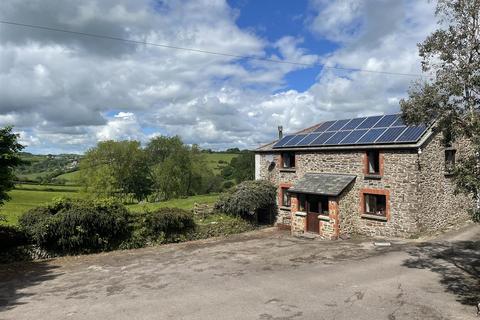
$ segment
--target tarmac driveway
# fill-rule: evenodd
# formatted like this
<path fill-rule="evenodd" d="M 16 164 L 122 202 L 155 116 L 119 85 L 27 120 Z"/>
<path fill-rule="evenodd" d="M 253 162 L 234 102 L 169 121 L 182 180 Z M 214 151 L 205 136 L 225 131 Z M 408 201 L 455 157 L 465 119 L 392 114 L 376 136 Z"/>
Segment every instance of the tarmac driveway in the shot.
<path fill-rule="evenodd" d="M 477 319 L 475 305 L 480 299 L 480 225 L 471 225 L 461 230 L 450 233 L 435 241 L 402 243 L 394 241 L 391 247 L 374 247 L 371 241 L 324 241 L 293 238 L 287 233 L 270 229 L 221 240 L 211 240 L 86 256 L 62 258 L 49 261 L 17 265 L 0 266 L 0 319 L 219 319 L 423 319 Z"/>

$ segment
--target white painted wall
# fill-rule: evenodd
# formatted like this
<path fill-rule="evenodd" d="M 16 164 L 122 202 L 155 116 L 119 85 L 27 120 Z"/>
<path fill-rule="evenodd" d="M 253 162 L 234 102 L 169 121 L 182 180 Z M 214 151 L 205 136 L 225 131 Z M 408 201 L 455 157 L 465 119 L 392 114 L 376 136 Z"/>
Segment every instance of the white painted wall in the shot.
<path fill-rule="evenodd" d="M 261 158 L 260 154 L 255 154 L 255 180 L 260 180 L 260 163 Z"/>

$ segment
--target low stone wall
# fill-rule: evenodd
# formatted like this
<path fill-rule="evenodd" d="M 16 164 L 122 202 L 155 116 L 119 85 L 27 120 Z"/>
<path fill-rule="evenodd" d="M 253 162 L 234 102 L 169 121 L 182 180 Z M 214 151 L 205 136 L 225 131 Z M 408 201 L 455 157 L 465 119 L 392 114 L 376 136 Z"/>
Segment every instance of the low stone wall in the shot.
<path fill-rule="evenodd" d="M 205 218 L 213 213 L 213 206 L 211 205 L 206 204 L 194 203 L 193 210 L 194 215 L 197 216 L 198 216 L 203 219 L 204 218 Z"/>

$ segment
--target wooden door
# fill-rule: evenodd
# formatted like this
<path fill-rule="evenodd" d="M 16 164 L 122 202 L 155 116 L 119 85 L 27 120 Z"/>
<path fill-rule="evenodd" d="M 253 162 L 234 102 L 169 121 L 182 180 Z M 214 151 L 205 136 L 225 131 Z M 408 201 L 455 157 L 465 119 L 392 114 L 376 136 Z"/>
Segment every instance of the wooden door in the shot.
<path fill-rule="evenodd" d="M 308 213 L 307 216 L 307 231 L 310 232 L 319 234 L 319 224 L 318 213 Z"/>

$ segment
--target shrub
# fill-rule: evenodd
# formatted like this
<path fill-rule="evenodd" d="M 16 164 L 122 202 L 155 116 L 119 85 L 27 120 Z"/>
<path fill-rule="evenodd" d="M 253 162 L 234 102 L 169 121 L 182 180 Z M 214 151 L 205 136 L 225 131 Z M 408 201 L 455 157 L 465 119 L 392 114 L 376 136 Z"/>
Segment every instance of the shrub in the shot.
<path fill-rule="evenodd" d="M 262 211 L 272 211 L 276 206 L 276 189 L 274 185 L 268 181 L 258 180 L 256 181 L 245 181 L 237 185 L 225 193 L 221 195 L 214 208 L 218 212 L 222 212 L 243 217 L 252 217 L 262 209 Z"/>
<path fill-rule="evenodd" d="M 204 239 L 212 237 L 226 236 L 245 232 L 255 230 L 255 226 L 250 223 L 239 217 L 231 216 L 227 216 L 223 214 L 217 214 L 213 217 L 216 221 L 204 224 L 198 225 L 195 230 L 195 231 L 190 234 L 189 239 Z"/>
<path fill-rule="evenodd" d="M 47 251 L 65 254 L 88 253 L 115 249 L 121 242 L 131 235 L 130 214 L 123 205 L 109 200 L 74 200 L 64 199 L 59 200 L 48 206 L 32 209 L 20 217 L 19 222 L 20 226 L 32 240 L 36 244 Z"/>
<path fill-rule="evenodd" d="M 29 243 L 28 242 L 26 234 L 16 227 L 12 226 L 4 225 L 0 225 L 0 250 L 3 251 L 7 249 L 25 245 Z"/>
<path fill-rule="evenodd" d="M 177 208 L 161 208 L 153 212 L 147 212 L 138 215 L 135 229 L 140 231 L 140 233 L 150 241 L 156 242 L 173 241 L 177 241 L 182 238 L 182 236 L 186 234 L 195 228 L 195 224 L 193 214 L 192 212 Z"/>

